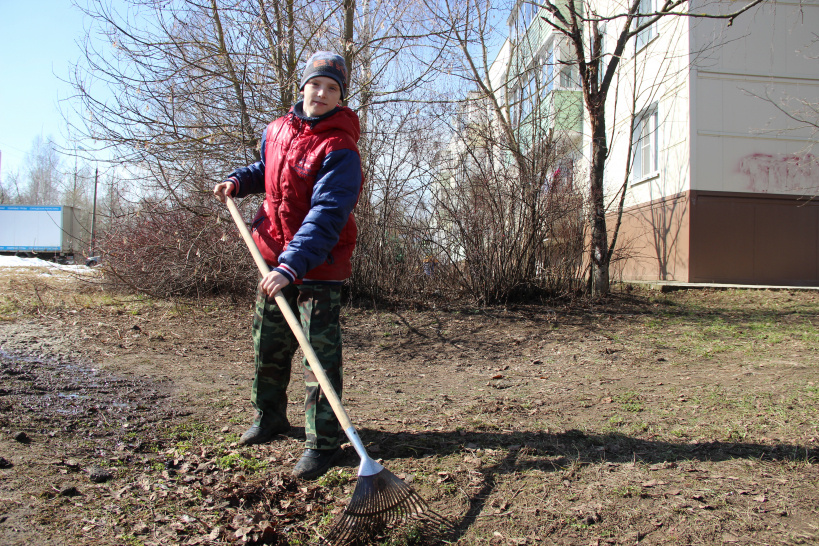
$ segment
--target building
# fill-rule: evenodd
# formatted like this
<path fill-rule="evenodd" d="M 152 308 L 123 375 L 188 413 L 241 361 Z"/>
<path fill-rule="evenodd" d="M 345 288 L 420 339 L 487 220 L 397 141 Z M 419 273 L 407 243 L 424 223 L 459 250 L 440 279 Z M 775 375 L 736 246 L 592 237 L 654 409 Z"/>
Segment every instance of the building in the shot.
<path fill-rule="evenodd" d="M 606 220 L 612 238 L 621 189 L 625 188 L 624 208 L 611 272 L 614 280 L 655 280 L 762 284 L 819 285 L 819 153 L 815 150 L 819 137 L 819 41 L 819 3 L 812 1 L 767 3 L 750 10 L 728 25 L 726 20 L 676 16 L 662 18 L 630 40 L 606 104 L 609 147 L 605 184 L 610 213 Z M 522 134 L 544 135 L 541 119 L 576 145 L 587 166 L 590 153 L 589 127 L 568 41 L 543 21 L 548 12 L 522 0 L 512 11 L 508 20 L 509 37 L 489 72 L 492 88 L 506 94 L 507 115 Z M 625 18 L 605 18 L 625 9 L 622 4 L 604 0 L 582 5 L 588 13 L 604 15 L 596 22 L 603 37 L 603 61 L 607 66 Z M 690 13 L 725 13 L 738 10 L 741 3 L 694 1 L 689 6 Z M 641 0 L 640 13 L 655 13 L 660 7 L 657 0 Z M 573 163 L 578 183 L 585 176 L 582 159 Z"/>
<path fill-rule="evenodd" d="M 611 138 L 606 186 L 610 201 L 627 181 L 626 199 L 613 270 L 613 279 L 793 285 L 819 285 L 819 162 L 816 157 L 819 93 L 819 42 L 815 33 L 819 25 L 819 2 L 780 2 L 765 4 L 737 18 L 730 27 L 720 20 L 668 16 L 638 36 L 621 64 L 617 91 L 612 90 L 607 105 Z M 736 9 L 736 3 L 693 4 L 690 11 Z M 811 103 L 814 109 L 806 124 L 788 115 Z M 606 221 L 610 230 L 616 223 L 613 213 Z"/>

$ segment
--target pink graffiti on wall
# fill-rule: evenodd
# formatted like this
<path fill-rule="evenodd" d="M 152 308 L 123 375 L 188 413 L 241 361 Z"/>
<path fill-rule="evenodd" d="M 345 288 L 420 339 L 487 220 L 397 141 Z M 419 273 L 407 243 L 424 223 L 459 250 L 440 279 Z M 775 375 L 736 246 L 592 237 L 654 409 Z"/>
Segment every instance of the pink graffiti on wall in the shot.
<path fill-rule="evenodd" d="M 750 177 L 748 189 L 753 192 L 763 193 L 774 192 L 784 192 L 815 193 L 819 187 L 819 160 L 812 154 L 767 154 L 757 153 L 743 157 L 739 163 L 739 172 Z"/>

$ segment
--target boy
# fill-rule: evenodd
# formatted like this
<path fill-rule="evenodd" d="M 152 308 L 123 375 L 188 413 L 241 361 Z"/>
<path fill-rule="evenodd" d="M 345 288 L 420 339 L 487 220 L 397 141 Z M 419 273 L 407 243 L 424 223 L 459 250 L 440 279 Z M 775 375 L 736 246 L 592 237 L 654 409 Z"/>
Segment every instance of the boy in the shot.
<path fill-rule="evenodd" d="M 269 124 L 261 138 L 261 161 L 235 171 L 223 182 L 215 186 L 214 193 L 224 204 L 226 196 L 242 197 L 249 194 L 265 192 L 265 200 L 250 226 L 254 239 L 271 270 L 260 282 L 252 327 L 256 368 L 250 401 L 258 414 L 239 442 L 246 445 L 268 442 L 275 435 L 288 432 L 290 428 L 286 413 L 291 361 L 298 344 L 273 299 L 280 290 L 302 323 L 306 334 L 339 396 L 342 390 L 342 349 L 339 319 L 342 282 L 351 274 L 350 261 L 357 235 L 353 212 L 363 183 L 363 174 L 357 144 L 360 133 L 358 117 L 350 108 L 339 105 L 346 95 L 347 68 L 343 58 L 335 53 L 320 51 L 309 58 L 300 83 L 302 100 L 296 103 L 287 115 Z M 305 359 L 305 452 L 292 471 L 294 478 L 315 479 L 331 468 L 340 450 L 341 428 Z"/>

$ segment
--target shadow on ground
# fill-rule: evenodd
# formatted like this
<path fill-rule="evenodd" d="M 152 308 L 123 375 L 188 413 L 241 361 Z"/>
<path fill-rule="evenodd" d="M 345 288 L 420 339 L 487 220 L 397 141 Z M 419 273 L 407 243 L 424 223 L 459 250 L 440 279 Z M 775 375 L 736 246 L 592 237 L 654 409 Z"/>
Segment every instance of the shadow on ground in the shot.
<path fill-rule="evenodd" d="M 577 465 L 640 463 L 645 464 L 715 462 L 740 459 L 777 462 L 796 461 L 815 463 L 819 458 L 819 449 L 793 444 L 762 444 L 750 442 L 727 442 L 715 441 L 692 443 L 677 443 L 637 438 L 618 433 L 590 434 L 575 429 L 561 433 L 525 432 L 500 433 L 492 432 L 448 432 L 396 433 L 364 429 L 359 432 L 365 443 L 379 446 L 378 456 L 384 460 L 384 466 L 388 468 L 390 459 L 416 458 L 434 455 L 440 457 L 484 449 L 491 449 L 506 453 L 497 463 L 480 466 L 484 479 L 482 487 L 470 495 L 468 510 L 456 521 L 451 521 L 452 530 L 445 535 L 447 539 L 454 541 L 463 536 L 484 508 L 497 483 L 499 476 L 535 469 L 543 471 L 563 471 Z M 350 449 L 344 462 L 351 465 L 357 465 L 358 458 Z"/>

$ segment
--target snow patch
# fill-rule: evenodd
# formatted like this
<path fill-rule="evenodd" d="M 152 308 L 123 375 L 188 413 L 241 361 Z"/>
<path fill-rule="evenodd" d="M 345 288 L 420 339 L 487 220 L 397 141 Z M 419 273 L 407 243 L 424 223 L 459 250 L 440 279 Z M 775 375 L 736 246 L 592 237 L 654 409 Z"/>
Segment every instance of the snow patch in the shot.
<path fill-rule="evenodd" d="M 94 270 L 84 265 L 63 265 L 36 258 L 25 258 L 14 256 L 0 256 L 0 268 L 44 268 L 83 273 L 91 272 Z"/>

